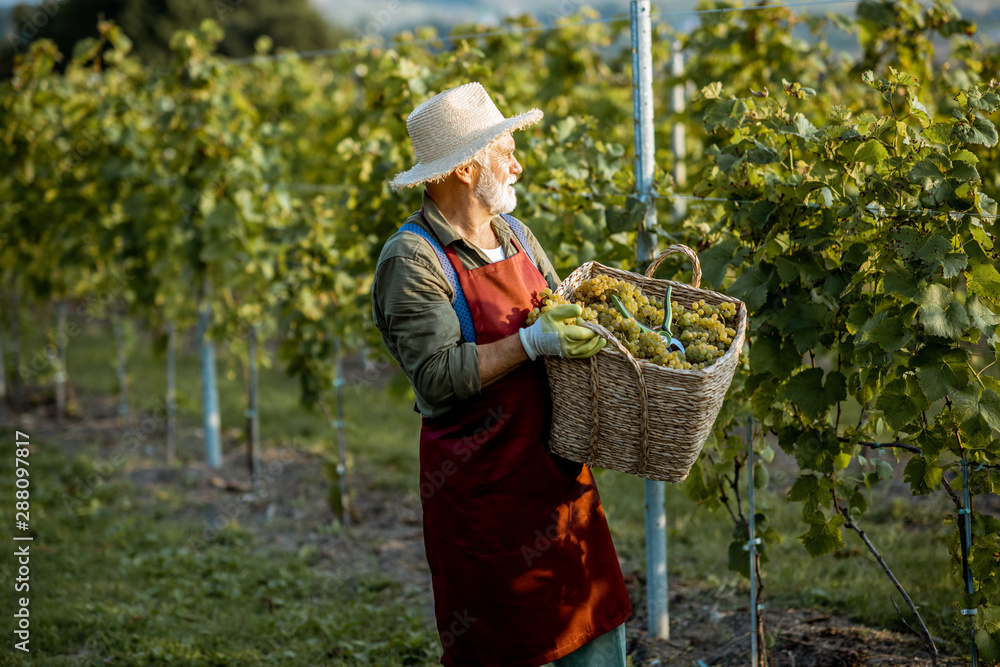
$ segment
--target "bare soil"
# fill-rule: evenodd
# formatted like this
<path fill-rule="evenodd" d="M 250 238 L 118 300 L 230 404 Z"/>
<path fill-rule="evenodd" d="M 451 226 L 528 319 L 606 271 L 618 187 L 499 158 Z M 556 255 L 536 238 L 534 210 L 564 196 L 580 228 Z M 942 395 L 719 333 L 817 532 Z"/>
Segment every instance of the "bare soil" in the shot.
<path fill-rule="evenodd" d="M 326 498 L 329 484 L 322 472 L 323 459 L 319 454 L 288 446 L 266 448 L 261 456 L 265 482 L 256 494 L 251 486 L 238 428 L 225 431 L 223 449 L 228 452 L 220 469 L 209 469 L 203 460 L 203 437 L 199 428 L 181 424 L 178 445 L 179 462 L 171 467 L 164 464 L 165 435 L 160 428 L 125 461 L 120 471 L 146 492 L 136 501 L 155 503 L 157 488 L 182 495 L 185 501 L 174 516 L 191 520 L 205 536 L 230 519 L 258 535 L 264 545 L 292 552 L 307 548 L 316 550 L 315 567 L 337 575 L 360 574 L 372 568 L 400 584 L 403 596 L 433 624 L 433 606 L 429 574 L 423 550 L 420 506 L 418 496 L 371 485 L 371 473 L 362 466 L 351 481 L 357 490 L 354 524 L 339 530 Z M 643 572 L 625 572 L 635 615 L 627 624 L 628 650 L 636 666 L 685 665 L 712 667 L 741 667 L 751 664 L 748 601 L 701 588 L 694 582 L 670 581 L 671 640 L 651 640 L 648 636 Z M 767 631 L 777 636 L 767 651 L 772 667 L 931 666 L 917 637 L 869 627 L 816 609 L 769 609 L 766 613 Z M 61 445 L 68 456 L 87 443 L 99 443 L 101 456 L 110 458 L 121 438 L 114 398 L 79 397 L 80 415 L 58 424 L 53 404 L 39 397 L 23 413 L 15 414 L 4 408 L 0 423 L 30 431 L 33 438 Z M 938 666 L 963 665 L 962 659 L 941 656 Z"/>

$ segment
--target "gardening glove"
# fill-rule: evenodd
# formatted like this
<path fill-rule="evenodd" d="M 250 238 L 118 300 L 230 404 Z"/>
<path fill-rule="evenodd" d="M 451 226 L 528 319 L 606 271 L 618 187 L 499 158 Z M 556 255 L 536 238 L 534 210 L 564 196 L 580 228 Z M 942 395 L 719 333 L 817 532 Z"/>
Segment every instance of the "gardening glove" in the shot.
<path fill-rule="evenodd" d="M 605 339 L 591 330 L 576 324 L 564 324 L 563 320 L 580 317 L 583 308 L 577 304 L 561 304 L 550 309 L 544 313 L 529 327 L 519 329 L 519 335 L 525 351 L 530 359 L 534 360 L 540 355 L 556 356 L 572 358 L 587 358 L 597 353 L 606 343 Z"/>

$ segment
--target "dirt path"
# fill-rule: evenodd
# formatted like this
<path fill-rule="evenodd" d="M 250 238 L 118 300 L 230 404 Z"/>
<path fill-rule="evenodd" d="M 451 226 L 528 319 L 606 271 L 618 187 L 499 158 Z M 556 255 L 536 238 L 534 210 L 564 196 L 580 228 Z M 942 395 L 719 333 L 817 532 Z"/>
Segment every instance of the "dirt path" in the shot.
<path fill-rule="evenodd" d="M 419 497 L 370 485 L 370 474 L 362 466 L 354 476 L 359 524 L 339 531 L 326 498 L 328 483 L 322 473 L 322 456 L 292 447 L 267 448 L 263 453 L 264 484 L 258 494 L 251 489 L 243 450 L 232 446 L 220 469 L 210 469 L 201 461 L 202 441 L 199 429 L 186 424 L 180 428 L 179 453 L 184 467 L 167 467 L 161 460 L 165 444 L 159 430 L 125 459 L 120 470 L 148 493 L 140 494 L 145 502 L 154 502 L 157 486 L 181 495 L 185 501 L 174 517 L 192 521 L 192 540 L 207 539 L 231 520 L 256 533 L 266 547 L 294 552 L 306 548 L 316 553 L 315 567 L 341 577 L 373 570 L 400 584 L 403 597 L 433 623 L 433 606 L 429 575 L 423 549 Z M 670 580 L 671 640 L 651 642 L 647 637 L 644 572 L 627 572 L 626 579 L 636 616 L 626 625 L 634 666 L 683 665 L 714 667 L 743 667 L 750 663 L 749 615 L 746 600 L 705 590 L 685 581 Z M 776 644 L 769 650 L 773 667 L 821 667 L 875 665 L 931 665 L 915 637 L 869 628 L 816 610 L 768 609 L 766 619 L 768 631 L 777 632 Z M 60 444 L 70 456 L 86 442 L 100 442 L 99 460 L 108 460 L 121 443 L 114 399 L 81 399 L 82 417 L 58 426 L 49 405 L 39 405 L 16 417 L 5 411 L 5 424 L 31 430 L 33 438 Z M 963 665 L 962 659 L 941 658 L 939 666 Z M 224 438 L 231 443 L 240 434 L 227 431 Z"/>

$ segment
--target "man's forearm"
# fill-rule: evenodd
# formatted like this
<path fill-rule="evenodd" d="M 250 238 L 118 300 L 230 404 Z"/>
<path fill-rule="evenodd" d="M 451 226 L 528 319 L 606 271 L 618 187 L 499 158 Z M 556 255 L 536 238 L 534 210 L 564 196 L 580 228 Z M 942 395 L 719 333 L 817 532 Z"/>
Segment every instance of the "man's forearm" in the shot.
<path fill-rule="evenodd" d="M 521 341 L 517 333 L 492 343 L 478 345 L 479 365 L 481 384 L 484 388 L 499 379 L 528 359 Z"/>

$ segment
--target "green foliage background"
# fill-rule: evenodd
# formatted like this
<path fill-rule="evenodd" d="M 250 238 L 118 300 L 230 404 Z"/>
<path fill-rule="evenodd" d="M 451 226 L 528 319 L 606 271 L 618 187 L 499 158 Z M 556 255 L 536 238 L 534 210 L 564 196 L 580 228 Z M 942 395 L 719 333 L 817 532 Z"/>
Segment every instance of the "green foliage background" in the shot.
<path fill-rule="evenodd" d="M 659 21 L 655 37 L 659 243 L 683 242 L 699 250 L 707 284 L 745 301 L 751 313 L 746 366 L 738 372 L 710 442 L 685 487 L 689 497 L 708 506 L 731 506 L 746 456 L 739 430 L 751 413 L 760 425 L 762 459 L 774 445 L 794 456 L 802 472 L 787 498 L 802 505 L 802 542 L 810 556 L 823 556 L 843 546 L 843 529 L 863 525 L 869 489 L 892 476 L 889 459 L 905 459 L 904 480 L 915 495 L 946 493 L 963 507 L 955 475 L 961 459 L 970 462 L 972 494 L 992 493 L 1000 464 L 1000 385 L 982 360 L 995 355 L 1000 307 L 1000 275 L 996 270 L 998 158 L 996 126 L 999 52 L 975 40 L 975 27 L 944 0 L 925 8 L 914 0 L 864 0 L 855 16 L 803 17 L 786 8 L 700 15 L 700 26 L 680 38 L 689 57 L 679 80 L 665 74 L 674 35 Z M 121 27 L 108 22 L 65 57 L 48 41 L 35 42 L 0 89 L 0 194 L 10 205 L 0 208 L 0 276 L 34 302 L 87 296 L 128 275 L 123 295 L 134 316 L 191 327 L 201 278 L 211 278 L 215 337 L 240 343 L 248 323 L 263 323 L 265 337 L 280 337 L 280 362 L 299 380 L 305 405 L 324 400 L 334 379 L 333 340 L 382 349 L 370 321 L 369 280 L 382 243 L 419 204 L 419 191 L 394 195 L 387 180 L 413 163 L 404 123 L 409 110 L 436 92 L 475 79 L 485 84 L 506 116 L 536 105 L 547 113 L 544 123 L 515 137 L 525 170 L 518 212 L 546 247 L 561 276 L 590 259 L 635 271 L 635 235 L 643 204 L 633 198 L 631 92 L 626 22 L 578 24 L 596 15 L 584 9 L 557 29 L 415 45 L 406 42 L 440 38 L 431 28 L 402 35 L 390 46 L 346 42 L 347 50 L 324 58 L 270 57 L 273 41 L 257 39 L 258 57 L 238 64 L 217 55 L 225 34 L 213 20 L 173 35 L 169 64 L 144 66 Z M 972 631 L 984 661 L 1000 660 L 999 519 L 976 512 L 969 554 L 957 537 L 948 544 L 955 569 L 968 560 L 975 592 L 967 599 L 955 592 L 955 625 Z M 669 136 L 675 122 L 687 127 L 687 169 L 696 195 L 724 201 L 691 202 L 683 220 L 671 220 L 672 181 Z M 699 92 L 683 116 L 667 113 L 671 85 L 690 80 Z M 856 36 L 861 56 L 852 60 L 828 47 L 824 37 L 833 26 Z M 688 268 L 669 261 L 660 275 L 683 279 Z M 734 545 L 746 541 L 746 528 L 735 512 Z M 509 28 L 538 28 L 533 18 L 510 19 Z M 765 542 L 780 539 L 760 516 Z M 811 32 L 811 43 L 794 36 L 799 25 Z M 934 52 L 941 39 L 949 42 L 947 58 Z M 459 25 L 456 35 L 487 29 Z"/>

